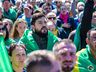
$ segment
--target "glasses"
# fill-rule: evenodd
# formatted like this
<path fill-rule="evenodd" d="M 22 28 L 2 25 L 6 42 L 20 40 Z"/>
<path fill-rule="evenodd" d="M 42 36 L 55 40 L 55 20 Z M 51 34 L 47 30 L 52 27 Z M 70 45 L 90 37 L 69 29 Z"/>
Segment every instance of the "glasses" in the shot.
<path fill-rule="evenodd" d="M 47 19 L 51 19 L 55 20 L 57 18 L 55 17 L 50 17 Z"/>
<path fill-rule="evenodd" d="M 96 18 L 96 15 L 94 15 L 93 18 Z"/>

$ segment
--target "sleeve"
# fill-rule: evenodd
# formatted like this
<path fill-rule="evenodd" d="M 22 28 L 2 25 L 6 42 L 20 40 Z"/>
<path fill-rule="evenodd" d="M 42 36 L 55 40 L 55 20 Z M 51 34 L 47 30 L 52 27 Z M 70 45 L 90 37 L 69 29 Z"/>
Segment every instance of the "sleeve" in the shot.
<path fill-rule="evenodd" d="M 94 1 L 92 0 L 87 0 L 87 2 L 86 2 L 84 11 L 81 23 L 80 33 L 81 43 L 81 48 L 85 48 L 86 46 L 86 39 L 85 41 L 86 37 L 86 34 L 87 32 L 91 27 L 92 14 L 93 10 Z"/>

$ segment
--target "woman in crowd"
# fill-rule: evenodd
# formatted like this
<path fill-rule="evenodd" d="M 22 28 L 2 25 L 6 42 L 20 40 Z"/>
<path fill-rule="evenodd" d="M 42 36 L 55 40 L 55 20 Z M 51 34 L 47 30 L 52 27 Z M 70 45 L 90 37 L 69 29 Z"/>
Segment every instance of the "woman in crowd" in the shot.
<path fill-rule="evenodd" d="M 7 28 L 6 25 L 5 26 L 1 20 L 0 23 L 0 34 L 1 32 L 3 37 L 4 35 L 4 39 L 7 50 L 8 48 L 9 50 L 10 44 L 15 43 L 15 41 L 13 39 L 9 38 L 9 33 Z"/>
<path fill-rule="evenodd" d="M 26 55 L 25 46 L 22 44 L 11 44 L 10 48 L 9 49 L 9 53 L 10 59 L 12 64 L 13 72 L 25 72 L 24 64 L 25 58 L 26 60 Z"/>
<path fill-rule="evenodd" d="M 11 36 L 16 42 L 18 42 L 20 38 L 21 38 L 23 34 L 25 29 L 27 28 L 27 24 L 25 20 L 21 19 L 17 19 L 14 24 L 13 27 L 12 31 Z"/>
<path fill-rule="evenodd" d="M 6 25 L 7 28 L 10 36 L 11 33 L 11 29 L 12 31 L 13 24 L 12 20 L 6 18 L 4 19 L 3 20 L 3 24 Z"/>

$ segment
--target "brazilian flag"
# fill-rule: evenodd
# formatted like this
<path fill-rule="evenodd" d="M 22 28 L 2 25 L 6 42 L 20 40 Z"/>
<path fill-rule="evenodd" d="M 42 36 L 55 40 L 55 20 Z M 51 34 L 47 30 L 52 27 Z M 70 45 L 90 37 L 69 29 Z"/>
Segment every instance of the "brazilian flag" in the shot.
<path fill-rule="evenodd" d="M 2 36 L 0 36 L 0 72 L 13 72 L 12 69 L 12 68 L 9 58 L 7 50 L 5 47 L 4 41 L 4 37 Z"/>

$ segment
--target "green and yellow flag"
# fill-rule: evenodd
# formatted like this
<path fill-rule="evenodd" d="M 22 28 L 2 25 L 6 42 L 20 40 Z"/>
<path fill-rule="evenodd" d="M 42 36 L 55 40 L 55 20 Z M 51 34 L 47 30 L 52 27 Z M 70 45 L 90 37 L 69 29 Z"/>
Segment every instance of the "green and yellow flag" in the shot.
<path fill-rule="evenodd" d="M 9 58 L 7 50 L 5 47 L 4 38 L 3 36 L 0 36 L 0 72 L 13 72 L 12 69 L 12 68 Z"/>

